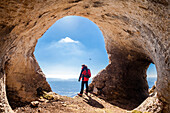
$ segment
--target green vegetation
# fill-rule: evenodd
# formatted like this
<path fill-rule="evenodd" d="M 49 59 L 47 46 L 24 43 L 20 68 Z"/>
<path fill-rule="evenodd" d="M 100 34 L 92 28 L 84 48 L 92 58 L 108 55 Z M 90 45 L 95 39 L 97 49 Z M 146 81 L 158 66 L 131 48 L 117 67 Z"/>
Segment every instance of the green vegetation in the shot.
<path fill-rule="evenodd" d="M 48 100 L 53 100 L 53 98 L 54 100 L 53 95 L 44 94 L 43 97 Z"/>
<path fill-rule="evenodd" d="M 40 99 L 44 98 L 48 100 L 53 100 L 54 99 L 53 95 L 49 95 L 47 92 L 43 91 L 43 95 L 39 97 L 42 98 Z"/>
<path fill-rule="evenodd" d="M 151 113 L 149 112 L 144 112 L 136 110 L 133 110 L 132 113 Z"/>
<path fill-rule="evenodd" d="M 133 110 L 132 113 L 143 113 L 141 111 Z"/>

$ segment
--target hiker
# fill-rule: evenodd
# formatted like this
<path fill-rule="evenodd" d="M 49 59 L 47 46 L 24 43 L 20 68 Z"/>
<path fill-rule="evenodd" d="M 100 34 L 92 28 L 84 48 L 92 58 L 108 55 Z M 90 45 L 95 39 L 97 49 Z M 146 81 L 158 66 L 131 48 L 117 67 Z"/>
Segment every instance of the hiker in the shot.
<path fill-rule="evenodd" d="M 90 68 L 89 70 L 85 64 L 84 65 L 83 63 L 82 68 L 78 81 L 79 81 L 79 83 L 82 78 L 81 89 L 80 93 L 77 94 L 80 96 L 82 96 L 84 88 L 84 84 L 86 84 L 86 92 L 85 93 L 87 96 L 88 92 L 88 81 L 91 76 Z"/>

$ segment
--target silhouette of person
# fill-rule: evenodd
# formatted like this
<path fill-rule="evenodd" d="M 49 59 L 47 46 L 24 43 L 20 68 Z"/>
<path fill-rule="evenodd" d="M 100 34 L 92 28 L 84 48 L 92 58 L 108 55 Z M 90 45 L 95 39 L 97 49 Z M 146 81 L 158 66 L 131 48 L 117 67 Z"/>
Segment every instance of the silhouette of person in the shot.
<path fill-rule="evenodd" d="M 90 68 L 89 70 L 85 64 L 83 64 L 82 67 L 80 75 L 78 81 L 79 81 L 79 83 L 82 78 L 81 89 L 80 93 L 77 94 L 80 96 L 82 96 L 84 88 L 84 84 L 86 84 L 86 92 L 85 93 L 87 96 L 88 92 L 88 81 L 91 76 Z"/>

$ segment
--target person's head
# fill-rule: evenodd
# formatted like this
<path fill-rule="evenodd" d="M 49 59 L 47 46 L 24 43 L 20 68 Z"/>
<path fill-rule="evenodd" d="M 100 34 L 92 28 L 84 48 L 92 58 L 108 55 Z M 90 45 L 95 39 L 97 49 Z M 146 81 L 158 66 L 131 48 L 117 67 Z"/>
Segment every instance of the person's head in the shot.
<path fill-rule="evenodd" d="M 86 68 L 88 67 L 84 64 L 82 64 L 82 68 Z"/>
<path fill-rule="evenodd" d="M 83 69 L 86 65 L 84 64 L 83 64 L 81 65 Z"/>

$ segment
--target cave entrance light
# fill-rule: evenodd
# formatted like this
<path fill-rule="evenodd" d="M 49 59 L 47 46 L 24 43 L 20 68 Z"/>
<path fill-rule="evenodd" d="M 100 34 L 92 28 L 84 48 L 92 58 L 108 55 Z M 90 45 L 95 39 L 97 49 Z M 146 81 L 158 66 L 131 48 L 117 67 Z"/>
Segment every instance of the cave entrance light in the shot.
<path fill-rule="evenodd" d="M 147 78 L 149 89 L 152 88 L 153 84 L 154 86 L 157 79 L 157 71 L 155 65 L 156 64 L 151 63 L 148 68 L 147 71 Z"/>
<path fill-rule="evenodd" d="M 69 90 L 64 92 L 63 90 L 59 92 L 60 88 L 59 88 L 62 84 L 64 88 L 66 86 L 68 90 L 75 87 L 75 84 L 78 88 L 79 84 L 77 81 L 79 74 L 81 70 L 81 64 L 85 64 L 90 68 L 92 73 L 92 77 L 91 78 L 95 76 L 99 71 L 105 68 L 108 64 L 108 56 L 105 47 L 104 38 L 101 31 L 100 30 L 97 25 L 88 19 L 83 17 L 77 16 L 67 16 L 63 18 L 62 18 L 54 23 L 44 34 L 40 39 L 39 39 L 34 52 L 36 58 L 41 68 L 45 74 L 49 83 L 51 86 L 53 91 L 63 95 L 71 96 L 75 94 L 79 91 L 79 88 L 75 91 L 74 92 L 73 90 L 74 94 L 68 94 Z M 63 84 L 60 79 L 75 79 L 77 83 Z M 57 81 L 59 82 L 54 82 L 54 78 Z M 74 90 L 76 89 L 71 89 Z"/>

